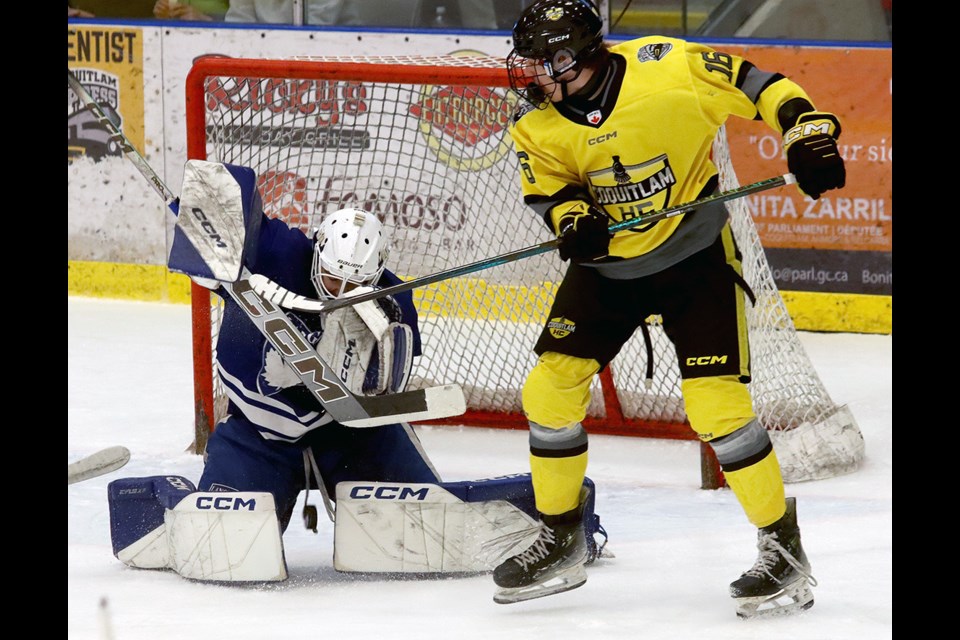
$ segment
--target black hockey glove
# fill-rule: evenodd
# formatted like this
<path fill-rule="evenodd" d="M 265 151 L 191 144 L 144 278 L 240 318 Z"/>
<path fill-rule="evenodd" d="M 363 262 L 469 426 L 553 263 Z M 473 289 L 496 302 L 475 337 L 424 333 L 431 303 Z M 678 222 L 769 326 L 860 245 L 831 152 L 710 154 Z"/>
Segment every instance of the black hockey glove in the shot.
<path fill-rule="evenodd" d="M 838 119 L 832 114 L 821 112 L 808 112 L 799 117 L 795 126 L 784 133 L 783 142 L 786 151 L 789 170 L 795 177 L 801 191 L 816 201 L 825 190 L 841 188 L 845 185 L 845 166 L 836 144 L 841 128 Z"/>
<path fill-rule="evenodd" d="M 593 206 L 587 205 L 584 210 L 574 210 L 563 215 L 558 222 L 559 236 L 558 250 L 561 260 L 565 261 L 569 259 L 575 262 L 586 261 L 607 255 L 611 236 L 608 230 L 608 219 L 605 213 Z"/>

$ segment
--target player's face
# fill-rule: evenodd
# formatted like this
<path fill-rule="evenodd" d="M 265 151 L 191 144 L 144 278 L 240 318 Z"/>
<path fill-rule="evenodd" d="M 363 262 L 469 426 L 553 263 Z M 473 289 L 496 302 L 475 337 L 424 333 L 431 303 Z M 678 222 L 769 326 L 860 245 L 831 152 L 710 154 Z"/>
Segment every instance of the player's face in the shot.
<path fill-rule="evenodd" d="M 358 283 L 350 282 L 345 282 L 339 278 L 323 274 L 321 278 L 326 289 L 328 291 L 335 297 L 339 297 L 343 294 L 355 289 L 358 285 Z"/>
<path fill-rule="evenodd" d="M 537 84 L 551 102 L 561 102 L 564 98 L 561 83 L 567 83 L 567 95 L 574 93 L 585 84 L 585 80 L 588 74 L 580 73 L 577 67 L 570 69 L 554 78 L 550 76 L 542 60 L 530 60 L 525 69 L 525 73 L 528 79 Z"/>
<path fill-rule="evenodd" d="M 534 81 L 538 85 L 551 102 L 559 102 L 562 98 L 562 94 L 558 82 L 549 75 L 542 61 L 536 61 L 530 66 Z"/>

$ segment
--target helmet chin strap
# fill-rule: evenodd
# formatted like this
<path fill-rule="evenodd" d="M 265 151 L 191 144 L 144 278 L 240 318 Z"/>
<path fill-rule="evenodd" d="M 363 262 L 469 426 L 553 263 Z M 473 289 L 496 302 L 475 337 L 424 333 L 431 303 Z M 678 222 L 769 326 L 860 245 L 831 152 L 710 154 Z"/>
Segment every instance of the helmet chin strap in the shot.
<path fill-rule="evenodd" d="M 555 80 L 560 86 L 562 98 L 566 100 L 572 96 L 589 96 L 594 93 L 598 92 L 599 88 L 603 85 L 609 73 L 609 66 L 598 68 L 594 67 L 592 76 L 576 92 L 570 93 L 568 89 L 568 84 L 577 80 L 580 76 L 589 66 L 583 65 L 578 67 L 576 76 L 566 81 Z"/>
<path fill-rule="evenodd" d="M 586 86 L 586 85 L 575 92 L 571 93 L 569 90 L 569 84 L 579 79 L 584 70 L 584 67 L 579 67 L 575 76 L 565 81 L 555 80 L 560 86 L 561 96 L 564 101 L 571 97 L 572 95 L 576 95 L 582 92 Z"/>
<path fill-rule="evenodd" d="M 576 68 L 576 74 L 571 78 L 567 80 L 560 80 L 557 78 L 551 78 L 559 87 L 561 92 L 562 100 L 566 100 L 572 95 L 569 91 L 568 87 L 569 83 L 576 81 L 580 76 L 584 69 L 581 65 Z M 564 72 L 565 73 L 570 70 L 568 70 Z"/>

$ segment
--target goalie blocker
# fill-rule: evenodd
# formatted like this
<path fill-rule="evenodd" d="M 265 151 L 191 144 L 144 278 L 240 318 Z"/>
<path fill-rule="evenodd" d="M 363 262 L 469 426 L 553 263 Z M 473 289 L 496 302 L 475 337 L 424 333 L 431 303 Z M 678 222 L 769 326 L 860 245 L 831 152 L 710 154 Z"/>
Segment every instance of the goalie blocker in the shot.
<path fill-rule="evenodd" d="M 538 533 L 539 523 L 529 473 L 489 479 L 433 484 L 370 482 L 341 482 L 336 486 L 337 505 L 334 529 L 334 569 L 343 572 L 386 573 L 465 573 L 490 571 L 505 558 L 528 546 Z M 126 565 L 144 569 L 169 569 L 192 580 L 220 582 L 281 581 L 288 578 L 280 528 L 272 494 L 247 492 L 198 492 L 190 481 L 180 475 L 117 479 L 108 486 L 111 538 L 114 555 Z M 584 482 L 590 493 L 584 517 L 591 562 L 601 555 L 607 535 L 594 511 L 593 482 L 587 477 Z"/>

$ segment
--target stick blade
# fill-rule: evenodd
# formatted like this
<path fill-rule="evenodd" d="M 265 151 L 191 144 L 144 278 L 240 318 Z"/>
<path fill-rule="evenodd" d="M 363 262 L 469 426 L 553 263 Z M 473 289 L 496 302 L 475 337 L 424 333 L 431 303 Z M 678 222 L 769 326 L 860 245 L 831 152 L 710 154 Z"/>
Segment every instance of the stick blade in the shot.
<path fill-rule="evenodd" d="M 108 473 L 123 467 L 130 459 L 130 451 L 121 445 L 107 448 L 85 457 L 80 460 L 68 465 L 68 485 Z"/>
<path fill-rule="evenodd" d="M 349 420 L 340 423 L 345 426 L 352 427 L 373 427 L 382 425 L 450 417 L 461 415 L 466 411 L 466 399 L 459 384 L 450 384 L 394 394 L 357 398 L 369 417 Z"/>

